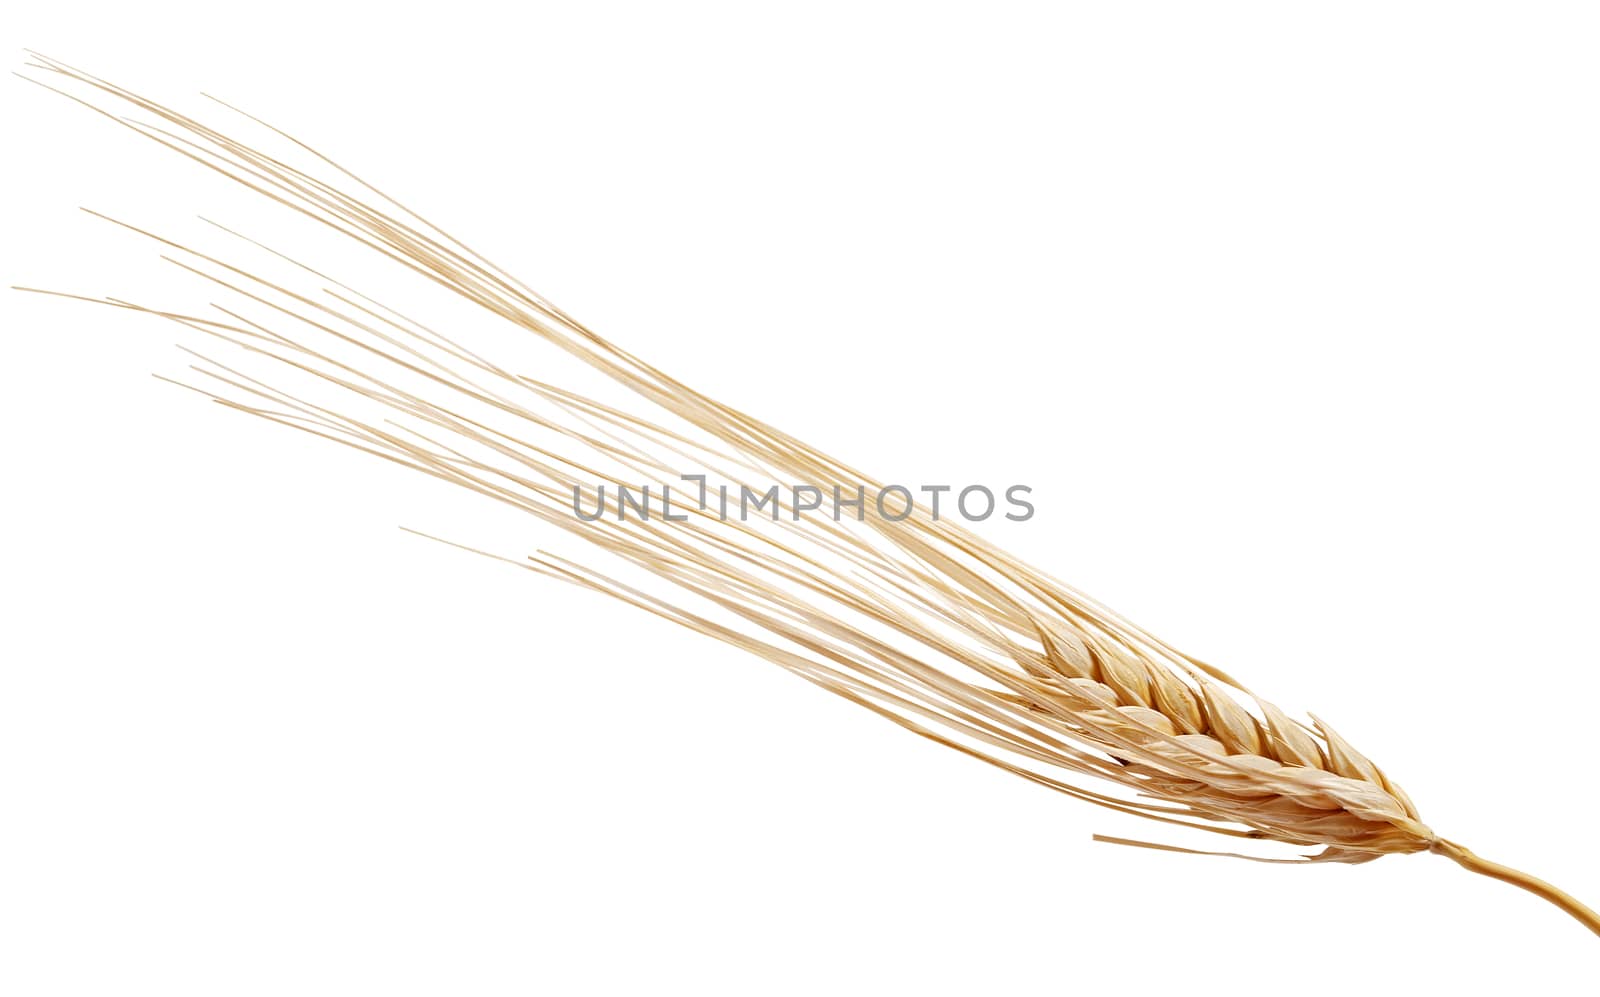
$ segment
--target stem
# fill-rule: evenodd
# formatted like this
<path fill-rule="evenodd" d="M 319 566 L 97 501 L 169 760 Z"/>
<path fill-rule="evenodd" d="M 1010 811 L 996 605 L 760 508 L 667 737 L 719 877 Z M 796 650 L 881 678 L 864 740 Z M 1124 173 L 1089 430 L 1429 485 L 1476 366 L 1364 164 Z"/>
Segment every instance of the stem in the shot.
<path fill-rule="evenodd" d="M 1453 842 L 1439 839 L 1430 850 L 1448 857 L 1470 871 L 1514 885 L 1533 893 L 1554 904 L 1576 919 L 1595 934 L 1600 935 L 1600 915 L 1565 892 L 1542 880 L 1522 872 L 1479 857 L 1468 849 Z"/>

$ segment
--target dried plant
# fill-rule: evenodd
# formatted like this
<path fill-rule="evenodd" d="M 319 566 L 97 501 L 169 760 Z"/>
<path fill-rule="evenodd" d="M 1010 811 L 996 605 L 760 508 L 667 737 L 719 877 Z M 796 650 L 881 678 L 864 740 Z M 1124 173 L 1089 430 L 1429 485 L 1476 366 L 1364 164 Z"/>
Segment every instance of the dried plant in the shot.
<path fill-rule="evenodd" d="M 758 655 L 915 733 L 1082 801 L 1163 823 L 1315 851 L 1261 861 L 1357 863 L 1386 855 L 1430 851 L 1548 898 L 1600 934 L 1600 916 L 1548 884 L 1477 857 L 1431 831 L 1400 787 L 1321 719 L 1295 720 L 1215 667 L 1186 656 L 1087 597 L 993 546 L 962 526 L 919 509 L 905 519 L 804 517 L 780 498 L 771 521 L 730 520 L 690 507 L 683 522 L 618 515 L 583 522 L 568 505 L 577 486 L 645 480 L 664 486 L 694 472 L 728 484 L 787 479 L 851 493 L 879 482 L 751 416 L 713 400 L 597 335 L 499 268 L 310 148 L 250 117 L 283 152 L 272 156 L 180 113 L 57 61 L 34 55 L 32 79 L 270 200 L 391 266 L 504 320 L 504 329 L 554 345 L 650 405 L 645 416 L 524 374 L 486 354 L 467 346 L 298 261 L 227 230 L 254 259 L 285 269 L 280 279 L 119 221 L 115 223 L 148 239 L 226 302 L 193 312 L 106 298 L 82 298 L 182 325 L 238 356 L 232 365 L 196 352 L 190 385 L 222 404 L 362 451 L 492 498 L 603 549 L 619 569 L 608 573 L 549 553 L 505 561 L 579 585 Z M 1099 840 L 1186 852 L 1187 848 L 1098 836 Z M 654 579 L 667 595 L 618 574 Z"/>

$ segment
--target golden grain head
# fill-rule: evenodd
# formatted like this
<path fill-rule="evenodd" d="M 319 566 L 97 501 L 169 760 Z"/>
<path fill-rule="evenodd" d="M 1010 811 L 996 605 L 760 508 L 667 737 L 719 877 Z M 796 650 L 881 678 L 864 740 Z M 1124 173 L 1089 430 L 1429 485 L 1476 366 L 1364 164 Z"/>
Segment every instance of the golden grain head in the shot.
<path fill-rule="evenodd" d="M 1600 932 L 1600 918 L 1548 885 L 1481 860 L 1432 833 L 1397 784 L 1320 719 L 1296 720 L 1213 666 L 1182 654 L 1100 604 L 958 525 L 918 511 L 904 520 L 803 518 L 781 500 L 771 522 L 749 523 L 694 511 L 682 522 L 574 518 L 566 505 L 574 487 L 628 478 L 664 483 L 698 472 L 726 481 L 793 480 L 826 489 L 876 486 L 875 479 L 741 411 L 707 397 L 593 332 L 493 264 L 309 148 L 249 117 L 241 122 L 283 148 L 271 155 L 222 131 L 50 58 L 34 56 L 35 80 L 343 239 L 344 251 L 388 262 L 397 274 L 496 317 L 504 329 L 558 348 L 627 391 L 640 412 L 527 376 L 328 274 L 247 239 L 231 243 L 254 260 L 293 264 L 289 277 L 263 277 L 252 264 L 123 223 L 200 282 L 211 303 L 199 308 L 84 298 L 184 327 L 213 345 L 197 356 L 186 384 L 228 407 L 329 440 L 455 485 L 535 517 L 551 534 L 578 538 L 605 554 L 605 571 L 547 552 L 502 560 L 577 584 L 764 658 L 907 729 L 1074 798 L 1157 822 L 1296 849 L 1271 861 L 1363 862 L 1383 855 L 1431 850 L 1550 898 Z"/>

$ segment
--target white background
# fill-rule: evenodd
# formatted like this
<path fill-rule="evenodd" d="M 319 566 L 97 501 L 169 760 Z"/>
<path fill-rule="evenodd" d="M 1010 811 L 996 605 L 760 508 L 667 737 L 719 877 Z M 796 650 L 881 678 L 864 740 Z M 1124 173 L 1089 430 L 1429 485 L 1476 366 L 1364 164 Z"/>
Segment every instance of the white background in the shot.
<path fill-rule="evenodd" d="M 1590 4 L 569 5 L 455 3 L 435 5 L 34 4 L 7 14 L 12 38 L 193 111 L 203 88 L 334 152 L 612 338 L 703 388 L 891 480 L 1031 483 L 1038 516 L 981 530 L 1293 709 L 1324 715 L 1405 785 L 1438 831 L 1600 903 L 1594 788 L 1597 434 L 1600 28 Z M 399 533 L 474 523 L 480 501 L 216 408 L 145 376 L 183 368 L 165 329 L 90 307 L 7 293 L 3 331 L 5 594 L 0 706 L 0 989 L 10 994 L 452 994 L 1180 992 L 1590 993 L 1597 939 L 1535 898 L 1423 855 L 1352 867 L 1283 868 L 1097 846 L 1088 835 L 1153 833 L 926 744 L 761 662 L 599 600 Z M 238 204 L 179 160 L 33 86 L 7 84 L 6 282 L 132 296 L 154 255 L 74 210 L 80 203 L 159 224 Z"/>

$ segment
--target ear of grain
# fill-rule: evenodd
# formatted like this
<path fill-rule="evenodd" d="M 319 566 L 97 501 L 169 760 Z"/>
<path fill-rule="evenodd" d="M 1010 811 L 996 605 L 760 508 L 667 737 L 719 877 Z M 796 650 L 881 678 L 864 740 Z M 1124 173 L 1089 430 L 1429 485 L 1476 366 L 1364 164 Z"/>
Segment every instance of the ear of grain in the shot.
<path fill-rule="evenodd" d="M 546 552 L 509 563 L 579 585 L 755 654 L 916 733 L 1077 799 L 1156 822 L 1302 849 L 1287 861 L 1364 862 L 1381 856 L 1431 850 L 1549 898 L 1600 934 L 1600 918 L 1551 886 L 1481 859 L 1433 834 L 1397 784 L 1324 722 L 1298 722 L 1223 672 L 1177 651 L 1084 595 L 955 524 L 918 511 L 905 520 L 798 517 L 759 526 L 695 511 L 682 522 L 579 521 L 566 506 L 572 487 L 709 472 L 730 483 L 787 480 L 850 493 L 882 483 L 744 412 L 716 402 L 596 334 L 496 266 L 314 151 L 254 119 L 248 121 L 285 150 L 270 155 L 215 128 L 55 60 L 34 56 L 35 81 L 347 238 L 350 250 L 386 257 L 412 278 L 428 281 L 570 355 L 629 391 L 645 407 L 639 414 L 517 373 L 306 265 L 293 286 L 256 275 L 249 266 L 128 225 L 228 302 L 199 310 L 84 298 L 183 325 L 238 359 L 198 355 L 190 386 L 228 407 L 357 449 L 509 505 L 594 546 L 629 571 L 665 584 L 665 597 L 598 568 Z M 1192 848 L 1102 839 L 1176 851 Z"/>

